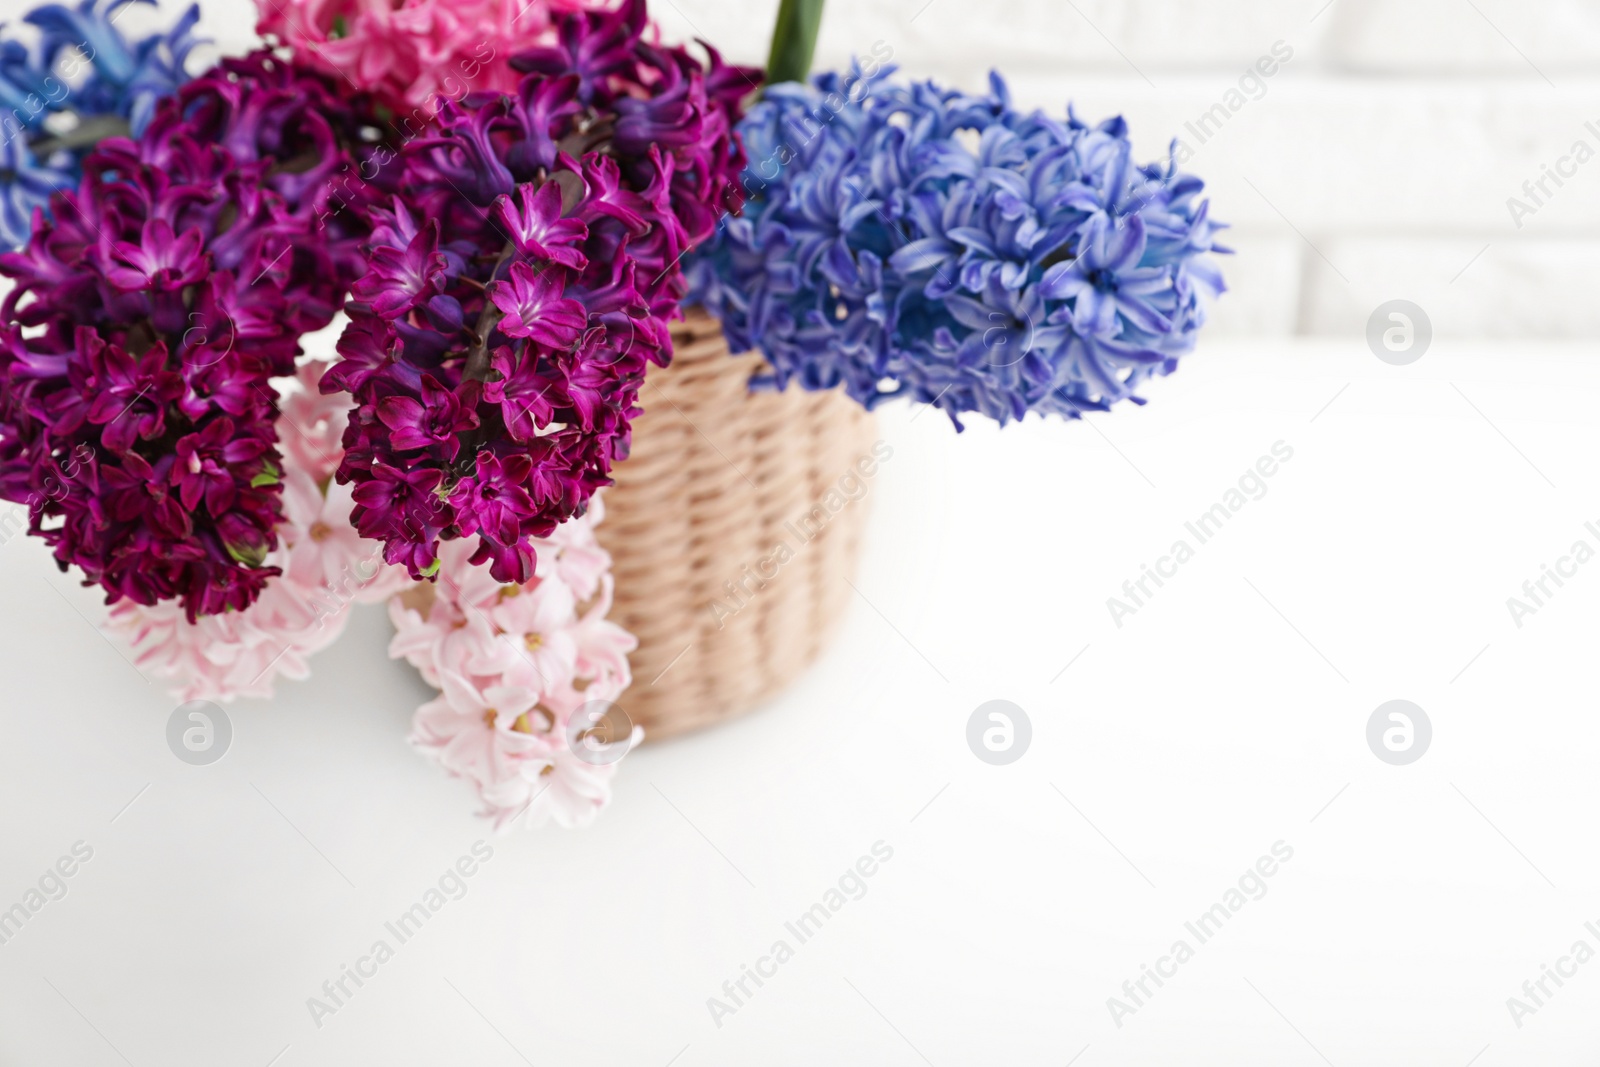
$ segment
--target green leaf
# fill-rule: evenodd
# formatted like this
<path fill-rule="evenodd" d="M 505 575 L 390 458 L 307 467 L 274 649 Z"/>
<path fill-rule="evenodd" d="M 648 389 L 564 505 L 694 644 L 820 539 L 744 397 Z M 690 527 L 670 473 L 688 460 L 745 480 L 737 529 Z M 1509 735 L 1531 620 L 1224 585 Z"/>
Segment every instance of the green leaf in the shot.
<path fill-rule="evenodd" d="M 436 575 L 440 570 L 443 563 L 441 559 L 436 558 L 430 566 L 420 572 L 424 578 L 430 578 Z"/>
<path fill-rule="evenodd" d="M 767 66 L 767 81 L 768 85 L 791 81 L 804 81 L 810 72 L 824 4 L 824 0 L 781 0 Z"/>
<path fill-rule="evenodd" d="M 263 464 L 264 470 L 252 478 L 250 485 L 255 488 L 277 484 L 280 479 L 281 472 L 277 466 L 269 460 L 265 460 Z"/>

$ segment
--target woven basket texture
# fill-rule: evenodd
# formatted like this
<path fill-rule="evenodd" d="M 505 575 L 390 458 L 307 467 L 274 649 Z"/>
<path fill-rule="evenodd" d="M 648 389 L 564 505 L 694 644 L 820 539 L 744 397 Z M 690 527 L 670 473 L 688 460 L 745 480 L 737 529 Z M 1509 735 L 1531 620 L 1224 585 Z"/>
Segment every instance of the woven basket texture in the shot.
<path fill-rule="evenodd" d="M 699 729 L 751 710 L 787 686 L 822 653 L 850 597 L 870 493 L 831 512 L 823 501 L 839 505 L 838 484 L 873 450 L 875 419 L 840 391 L 750 391 L 749 380 L 764 367 L 757 355 L 731 356 L 716 321 L 696 309 L 673 327 L 675 357 L 669 368 L 652 368 L 642 390 L 630 457 L 612 470 L 616 483 L 605 491 L 605 518 L 596 533 L 614 561 L 616 599 L 611 618 L 637 636 L 640 648 L 630 657 L 635 682 L 618 703 L 652 740 Z"/>

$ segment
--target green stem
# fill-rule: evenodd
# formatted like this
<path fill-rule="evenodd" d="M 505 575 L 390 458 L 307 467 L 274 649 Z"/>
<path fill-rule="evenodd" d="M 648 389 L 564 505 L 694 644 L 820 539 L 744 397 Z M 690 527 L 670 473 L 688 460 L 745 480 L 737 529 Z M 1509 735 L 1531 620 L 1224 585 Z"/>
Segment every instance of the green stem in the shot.
<path fill-rule="evenodd" d="M 825 0 L 781 0 L 767 66 L 767 85 L 790 81 L 804 81 L 810 72 L 823 8 Z"/>

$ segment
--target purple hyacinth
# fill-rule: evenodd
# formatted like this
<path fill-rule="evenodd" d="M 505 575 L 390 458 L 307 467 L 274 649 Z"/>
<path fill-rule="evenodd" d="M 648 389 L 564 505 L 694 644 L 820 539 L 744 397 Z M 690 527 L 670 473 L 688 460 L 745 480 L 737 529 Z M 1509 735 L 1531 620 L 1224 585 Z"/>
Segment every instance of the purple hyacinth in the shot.
<path fill-rule="evenodd" d="M 745 159 L 732 127 L 755 73 L 647 43 L 644 4 L 634 0 L 615 12 L 558 15 L 559 43 L 513 60 L 526 75 L 514 95 L 478 94 L 444 105 L 435 128 L 405 147 L 398 164 L 376 178 L 393 202 L 375 213 L 369 272 L 354 288 L 339 363 L 322 379 L 324 391 L 347 390 L 356 398 L 338 479 L 355 484 L 352 518 L 363 535 L 385 541 L 385 557 L 423 579 L 437 572 L 439 541 L 477 536 L 476 563 L 487 563 L 500 582 L 525 583 L 534 573 L 532 542 L 581 511 L 629 445 L 629 426 L 647 366 L 670 359 L 668 325 L 684 287 L 679 262 L 687 247 L 713 233 L 717 213 L 739 205 L 735 175 Z"/>
<path fill-rule="evenodd" d="M 53 222 L 41 221 L 25 249 L 0 257 L 0 272 L 17 281 L 3 308 L 6 324 L 0 340 L 0 497 L 29 505 L 30 532 L 51 544 L 62 570 L 74 565 L 107 590 L 107 601 L 181 599 L 189 617 L 248 607 L 276 568 L 262 566 L 281 517 L 275 395 L 268 380 L 293 373 L 300 334 L 326 325 L 361 269 L 366 205 L 340 202 L 362 186 L 331 179 L 351 166 L 365 120 L 328 81 L 258 52 L 191 82 L 158 109 L 140 140 L 109 139 L 85 160 L 82 185 L 52 198 Z"/>
<path fill-rule="evenodd" d="M 843 389 L 868 407 L 902 394 L 945 410 L 960 429 L 959 414 L 973 410 L 1005 423 L 1031 412 L 1074 418 L 1126 398 L 1149 376 L 1170 373 L 1194 344 L 1209 298 L 1223 291 L 1222 277 L 1206 253 L 1221 252 L 1198 179 L 1177 173 L 1175 163 L 1136 166 L 1121 118 L 1094 125 L 1014 110 L 998 75 L 988 96 L 974 96 L 924 83 L 901 87 L 856 69 L 849 78 L 821 74 L 812 86 L 774 85 L 741 125 L 753 163 L 742 178 L 751 196 L 743 217 L 729 220 L 690 263 L 691 296 L 719 317 L 735 352 L 758 348 L 772 366 L 771 384 Z"/>
<path fill-rule="evenodd" d="M 650 43 L 659 31 L 649 23 L 645 0 L 625 0 L 616 11 L 557 13 L 558 44 L 530 50 L 512 59 L 512 67 L 536 75 L 524 80 L 509 111 L 516 128 L 506 144 L 505 165 L 518 182 L 528 181 L 539 168 L 553 168 L 558 150 L 580 158 L 585 152 L 602 151 L 618 163 L 624 183 L 641 194 L 657 180 L 657 156 L 663 164 L 671 209 L 692 246 L 711 237 L 721 216 L 738 212 L 744 197 L 736 178 L 747 163 L 742 143 L 733 128 L 744 114 L 744 101 L 761 87 L 760 71 L 725 63 L 719 53 L 704 41 L 698 42 L 708 55 L 704 64 L 686 49 Z M 680 276 L 674 263 L 674 289 Z"/>

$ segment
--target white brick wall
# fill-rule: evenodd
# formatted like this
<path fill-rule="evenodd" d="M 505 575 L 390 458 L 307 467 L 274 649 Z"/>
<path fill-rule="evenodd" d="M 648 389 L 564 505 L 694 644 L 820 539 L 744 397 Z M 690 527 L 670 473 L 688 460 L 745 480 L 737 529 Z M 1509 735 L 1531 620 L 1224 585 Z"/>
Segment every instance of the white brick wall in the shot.
<path fill-rule="evenodd" d="M 1213 316 L 1214 334 L 1350 333 L 1381 301 L 1402 296 L 1427 308 L 1439 336 L 1592 337 L 1600 325 L 1600 303 L 1587 295 L 1600 257 L 1600 157 L 1585 165 L 1517 229 L 1505 202 L 1583 138 L 1600 154 L 1600 93 L 1600 3 L 1589 0 L 1052 0 L 835 0 L 825 15 L 818 65 L 839 66 L 880 39 L 892 45 L 903 73 L 980 89 L 991 66 L 1007 74 L 1018 102 L 1062 111 L 1070 98 L 1086 117 L 1124 112 L 1143 155 L 1158 156 L 1175 134 L 1197 149 L 1187 166 L 1211 184 L 1214 215 L 1236 224 L 1230 236 L 1240 254 L 1226 264 L 1232 289 Z M 737 61 L 761 63 L 778 0 L 652 0 L 668 37 L 706 36 Z M 1295 56 L 1203 146 L 1185 131 L 1280 40 Z M 249 0 L 205 0 L 205 27 L 234 51 L 248 46 Z"/>

